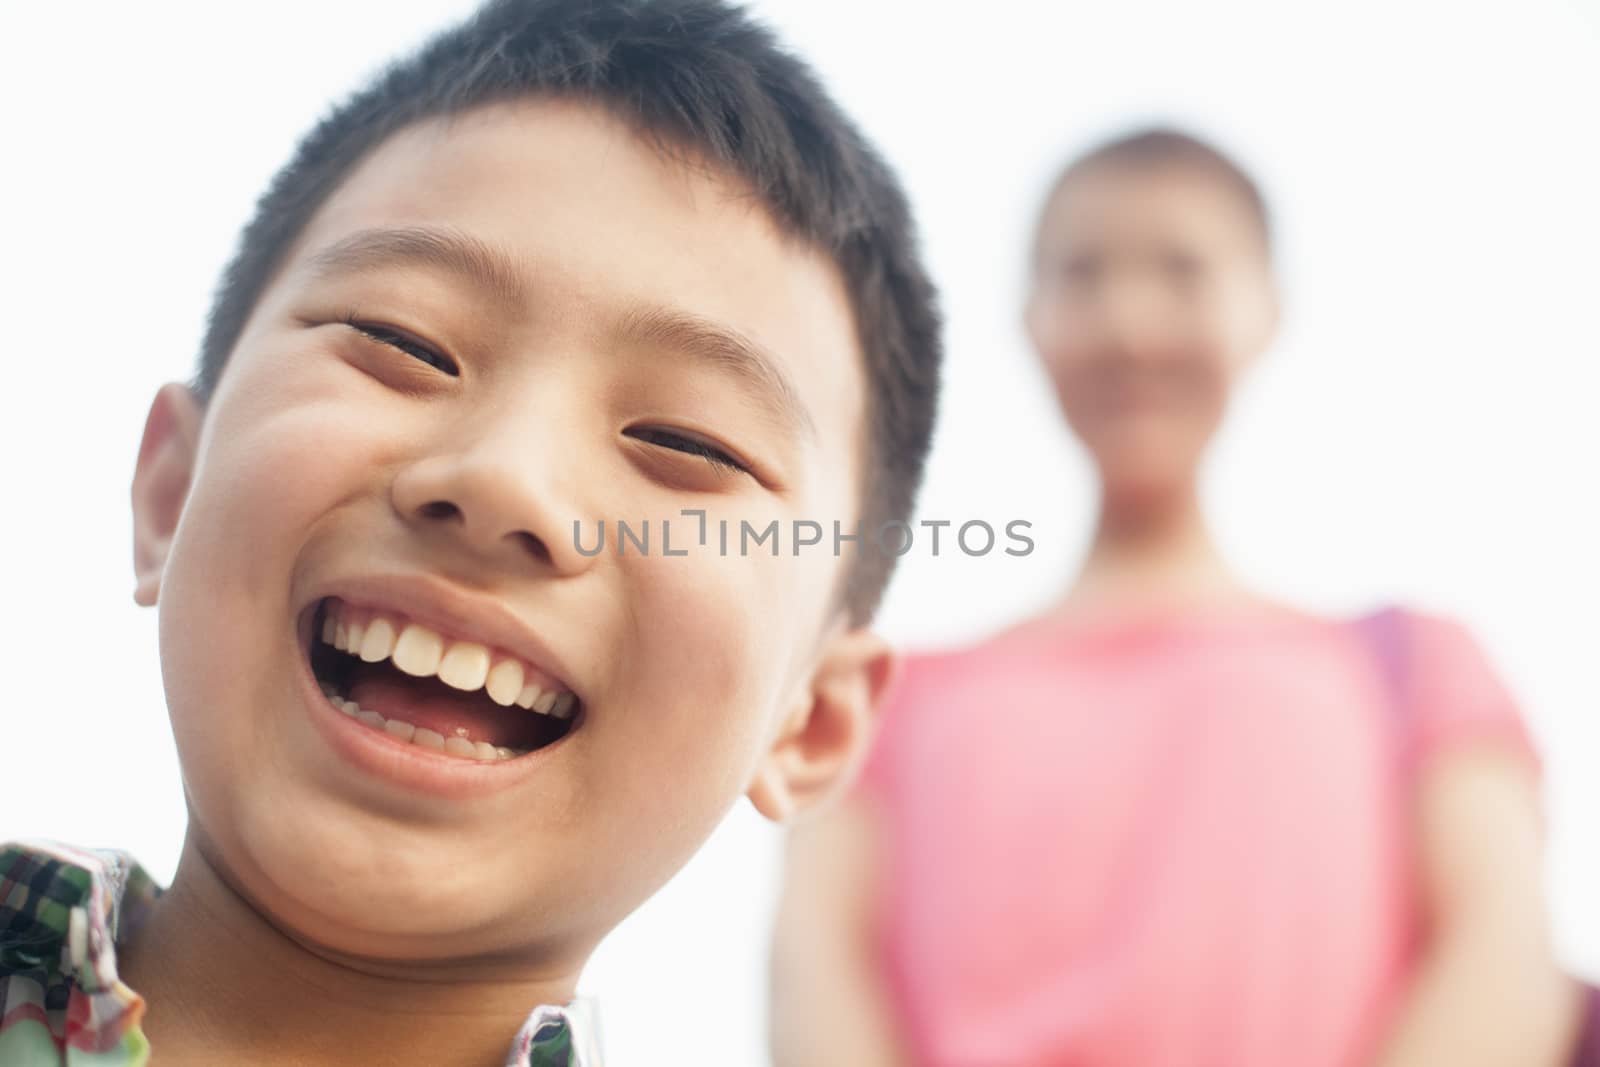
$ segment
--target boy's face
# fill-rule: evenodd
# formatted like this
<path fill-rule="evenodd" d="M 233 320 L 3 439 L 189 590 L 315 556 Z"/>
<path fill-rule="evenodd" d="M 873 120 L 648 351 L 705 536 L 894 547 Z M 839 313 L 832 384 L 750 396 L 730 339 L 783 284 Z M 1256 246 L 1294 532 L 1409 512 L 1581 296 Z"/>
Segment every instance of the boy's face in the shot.
<path fill-rule="evenodd" d="M 1040 226 L 1035 283 L 1026 318 L 1030 334 L 1055 384 L 1065 416 L 1094 459 L 1109 490 L 1126 494 L 1161 493 L 1188 482 L 1222 417 L 1235 380 L 1271 339 L 1276 313 L 1270 269 L 1260 229 L 1239 192 L 1217 177 L 1190 165 L 1148 169 L 1105 164 L 1071 176 L 1053 195 Z"/>
<path fill-rule="evenodd" d="M 852 761 L 887 662 L 881 643 L 835 619 L 831 594 L 841 562 L 827 551 L 737 554 L 738 522 L 854 521 L 865 385 L 850 307 L 833 264 L 775 229 L 753 196 L 691 160 L 671 160 L 599 109 L 550 101 L 520 101 L 406 129 L 364 160 L 317 213 L 260 299 L 201 422 L 186 391 L 168 386 L 152 413 L 134 489 L 141 600 L 159 595 L 163 673 L 196 837 L 209 861 L 281 926 L 336 953 L 389 959 L 514 959 L 520 949 L 575 961 L 687 859 L 742 792 L 774 816 L 810 800 Z M 545 715 L 345 653 L 320 649 L 320 611 L 333 604 L 424 625 L 420 661 L 460 643 L 464 676 L 482 648 L 576 700 L 568 733 L 523 757 L 479 759 L 426 748 L 340 712 L 318 687 L 331 676 L 378 715 L 510 748 L 533 747 L 564 729 Z M 651 525 L 649 552 L 618 551 L 616 520 Z M 574 520 L 589 551 L 604 519 L 605 552 L 589 557 L 575 547 Z M 718 521 L 733 522 L 729 555 L 718 554 Z M 709 536 L 699 545 L 699 523 L 680 509 L 704 508 Z M 662 546 L 661 520 L 671 519 L 671 557 Z"/>

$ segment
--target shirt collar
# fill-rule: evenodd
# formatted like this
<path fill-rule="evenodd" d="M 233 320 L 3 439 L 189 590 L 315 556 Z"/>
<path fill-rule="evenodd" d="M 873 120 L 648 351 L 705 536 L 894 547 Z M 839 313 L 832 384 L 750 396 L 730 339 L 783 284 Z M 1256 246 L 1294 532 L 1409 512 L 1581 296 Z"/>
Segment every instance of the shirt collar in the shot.
<path fill-rule="evenodd" d="M 10 1019 L 12 1010 L 25 1002 L 37 1004 L 58 1044 L 100 1053 L 120 1046 L 146 1048 L 142 1033 L 143 999 L 118 979 L 114 950 L 119 933 L 133 928 L 145 917 L 162 890 L 127 852 L 82 848 L 47 841 L 25 840 L 0 844 L 0 1019 Z M 525 1020 L 509 1049 L 505 1067 L 602 1067 L 594 1002 L 582 997 L 565 1006 L 538 1005 Z M 66 1011 L 44 1012 L 45 1006 L 70 1005 Z"/>

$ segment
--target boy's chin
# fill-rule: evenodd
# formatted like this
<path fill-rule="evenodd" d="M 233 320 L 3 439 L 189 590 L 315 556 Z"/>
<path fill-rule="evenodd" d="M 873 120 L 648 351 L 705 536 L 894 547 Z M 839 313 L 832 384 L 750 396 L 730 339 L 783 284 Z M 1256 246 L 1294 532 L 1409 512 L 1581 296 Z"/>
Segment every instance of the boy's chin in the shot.
<path fill-rule="evenodd" d="M 262 814 L 262 819 L 239 821 L 239 834 L 219 851 L 220 875 L 260 916 L 288 937 L 324 956 L 377 961 L 420 961 L 502 956 L 519 944 L 538 945 L 553 933 L 536 927 L 533 916 L 568 915 L 582 904 L 568 899 L 561 880 L 553 877 L 542 886 L 525 871 L 501 870 L 494 857 L 477 856 L 477 863 L 436 841 L 379 839 L 369 831 L 309 819 L 297 826 Z"/>

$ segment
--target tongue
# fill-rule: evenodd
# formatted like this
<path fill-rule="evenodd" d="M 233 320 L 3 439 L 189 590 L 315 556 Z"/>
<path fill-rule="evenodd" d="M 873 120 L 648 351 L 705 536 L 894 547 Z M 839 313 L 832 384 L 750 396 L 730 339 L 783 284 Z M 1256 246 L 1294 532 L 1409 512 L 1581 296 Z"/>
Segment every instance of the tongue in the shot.
<path fill-rule="evenodd" d="M 417 679 L 382 664 L 363 664 L 351 682 L 347 695 L 363 709 L 375 711 L 386 719 L 397 719 L 435 732 L 446 738 L 457 736 L 473 741 L 486 741 L 497 746 L 524 748 L 530 745 L 533 714 L 517 707 L 504 708 L 490 700 L 482 690 L 468 693 L 453 689 L 435 678 Z"/>

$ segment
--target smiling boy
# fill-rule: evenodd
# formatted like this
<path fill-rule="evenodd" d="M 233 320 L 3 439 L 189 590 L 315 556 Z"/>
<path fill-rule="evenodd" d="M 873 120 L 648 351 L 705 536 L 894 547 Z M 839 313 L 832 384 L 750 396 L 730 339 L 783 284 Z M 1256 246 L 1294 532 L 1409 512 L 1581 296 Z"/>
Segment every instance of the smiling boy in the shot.
<path fill-rule="evenodd" d="M 594 1064 L 593 1036 L 568 1002 L 596 942 L 677 871 L 742 794 L 774 820 L 813 804 L 851 771 L 868 733 L 891 655 L 868 627 L 891 560 L 873 552 L 725 553 L 691 543 L 686 553 L 579 552 L 575 527 L 604 518 L 669 519 L 699 508 L 709 521 L 878 523 L 908 517 L 931 433 L 940 352 L 935 304 L 896 180 L 805 70 L 744 14 L 711 0 L 585 2 L 497 2 L 388 70 L 314 129 L 260 202 L 216 297 L 195 383 L 162 387 L 150 411 L 133 481 L 137 601 L 158 606 L 162 670 L 191 817 L 176 877 L 161 895 L 123 855 L 16 846 L 0 855 L 0 1063 L 42 1063 L 223 1063 Z"/>

